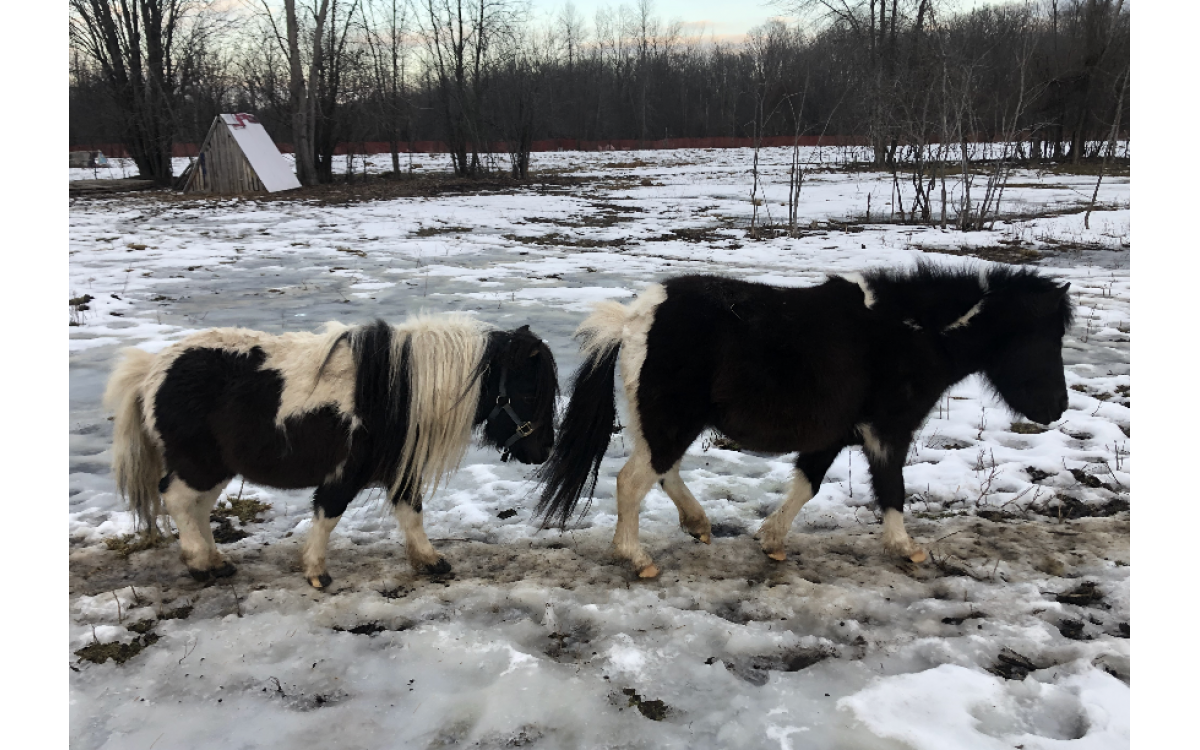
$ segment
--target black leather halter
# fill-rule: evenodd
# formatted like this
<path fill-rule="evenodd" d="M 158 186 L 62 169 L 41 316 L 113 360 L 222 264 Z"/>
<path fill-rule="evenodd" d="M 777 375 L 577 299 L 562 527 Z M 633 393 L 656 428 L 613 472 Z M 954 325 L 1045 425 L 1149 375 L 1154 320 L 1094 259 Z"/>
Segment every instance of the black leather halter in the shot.
<path fill-rule="evenodd" d="M 499 392 L 496 400 L 496 404 L 485 420 L 489 422 L 503 411 L 509 416 L 515 426 L 515 433 L 504 443 L 501 459 L 505 463 L 510 457 L 510 450 L 513 445 L 522 439 L 530 436 L 537 429 L 538 425 L 528 421 L 522 421 L 513 408 L 506 389 L 507 367 L 502 365 L 499 387 Z"/>

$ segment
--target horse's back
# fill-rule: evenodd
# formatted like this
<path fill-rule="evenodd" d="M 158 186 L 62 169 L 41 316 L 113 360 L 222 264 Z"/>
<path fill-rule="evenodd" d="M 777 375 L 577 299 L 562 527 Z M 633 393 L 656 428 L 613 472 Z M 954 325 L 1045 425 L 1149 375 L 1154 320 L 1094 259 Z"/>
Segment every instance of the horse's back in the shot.
<path fill-rule="evenodd" d="M 690 413 L 752 448 L 784 451 L 802 449 L 809 443 L 821 443 L 848 428 L 861 408 L 870 380 L 870 325 L 859 286 L 837 278 L 813 288 L 787 288 L 712 276 L 687 276 L 666 281 L 667 299 L 659 306 L 648 337 L 647 356 L 640 382 L 640 402 L 652 409 Z"/>

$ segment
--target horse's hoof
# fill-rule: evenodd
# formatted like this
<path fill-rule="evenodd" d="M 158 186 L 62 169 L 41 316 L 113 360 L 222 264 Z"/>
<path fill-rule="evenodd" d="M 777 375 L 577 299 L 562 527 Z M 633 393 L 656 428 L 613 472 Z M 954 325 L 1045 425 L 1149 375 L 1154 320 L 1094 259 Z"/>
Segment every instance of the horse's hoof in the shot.
<path fill-rule="evenodd" d="M 909 558 L 912 562 L 917 564 L 922 563 L 927 560 L 927 553 L 923 550 L 918 550 L 918 551 L 909 556 Z"/>
<path fill-rule="evenodd" d="M 638 577 L 642 579 L 649 579 L 656 578 L 659 574 L 659 569 L 652 563 L 642 568 L 638 573 Z"/>
<path fill-rule="evenodd" d="M 223 578 L 232 576 L 237 572 L 237 568 L 231 563 L 225 560 L 219 567 L 211 569 L 209 571 L 214 578 Z"/>
<path fill-rule="evenodd" d="M 314 577 L 308 577 L 307 579 L 311 586 L 318 589 L 323 589 L 329 587 L 332 582 L 332 577 L 326 572 Z"/>
<path fill-rule="evenodd" d="M 786 551 L 780 550 L 781 551 L 766 552 L 767 557 L 773 560 L 781 562 L 785 561 L 787 559 L 787 555 Z"/>
<path fill-rule="evenodd" d="M 711 544 L 711 534 L 707 532 L 699 534 L 691 534 L 695 539 L 703 543 L 707 544 Z"/>
<path fill-rule="evenodd" d="M 452 569 L 451 565 L 447 562 L 445 558 L 440 558 L 436 564 L 425 566 L 425 572 L 430 575 L 444 575 L 450 573 Z"/>
<path fill-rule="evenodd" d="M 193 579 L 199 582 L 208 582 L 212 577 L 212 571 L 208 570 L 195 569 L 189 567 L 188 571 Z"/>

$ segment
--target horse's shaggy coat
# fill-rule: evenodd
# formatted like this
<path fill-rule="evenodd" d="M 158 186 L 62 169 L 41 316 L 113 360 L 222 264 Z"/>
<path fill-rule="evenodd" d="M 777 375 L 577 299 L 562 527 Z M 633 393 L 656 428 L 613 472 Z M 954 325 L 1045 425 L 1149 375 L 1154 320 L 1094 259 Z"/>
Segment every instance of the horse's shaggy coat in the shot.
<path fill-rule="evenodd" d="M 195 334 L 154 355 L 132 348 L 111 377 L 104 400 L 116 412 L 113 461 L 115 481 L 148 531 L 155 534 L 163 505 L 179 529 L 183 560 L 198 579 L 234 573 L 214 546 L 207 516 L 221 491 L 236 474 L 254 483 L 281 488 L 314 487 L 314 522 L 302 554 L 306 577 L 316 586 L 326 586 L 325 551 L 330 533 L 355 494 L 371 484 L 385 487 L 407 539 L 407 551 L 414 568 L 447 573 L 449 566 L 426 540 L 421 521 L 422 499 L 431 495 L 460 462 L 475 427 L 486 422 L 482 439 L 528 464 L 545 461 L 552 445 L 557 378 L 552 353 L 526 326 L 511 332 L 494 330 L 465 315 L 417 317 L 395 327 L 380 321 L 355 328 L 330 323 L 323 333 L 268 334 L 244 329 L 212 329 Z M 507 402 L 524 423 L 519 426 L 508 412 L 491 408 Z"/>
<path fill-rule="evenodd" d="M 702 541 L 711 541 L 708 518 L 679 477 L 679 462 L 688 447 L 707 426 L 715 428 L 748 449 L 780 453 L 798 451 L 794 481 L 784 503 L 758 530 L 764 553 L 784 560 L 783 538 L 801 507 L 814 495 L 833 460 L 847 446 L 862 444 L 870 466 L 877 503 L 884 511 L 884 544 L 889 550 L 920 562 L 926 555 L 904 532 L 902 465 L 913 433 L 947 387 L 973 373 L 981 373 L 1010 407 L 1036 422 L 1057 420 L 1068 404 L 1060 344 L 1073 314 L 1065 286 L 1024 269 L 954 270 L 922 263 L 909 273 L 880 270 L 829 279 L 815 288 L 782 288 L 711 276 L 681 276 L 650 286 L 629 306 L 605 301 L 578 329 L 585 361 L 573 378 L 572 393 L 555 451 L 539 472 L 546 485 L 537 508 L 553 521 L 567 523 L 585 489 L 589 497 L 616 417 L 612 386 L 619 363 L 628 403 L 633 452 L 618 476 L 616 548 L 645 577 L 658 571 L 637 540 L 637 512 L 643 497 L 657 479 L 677 506 L 683 528 Z"/>

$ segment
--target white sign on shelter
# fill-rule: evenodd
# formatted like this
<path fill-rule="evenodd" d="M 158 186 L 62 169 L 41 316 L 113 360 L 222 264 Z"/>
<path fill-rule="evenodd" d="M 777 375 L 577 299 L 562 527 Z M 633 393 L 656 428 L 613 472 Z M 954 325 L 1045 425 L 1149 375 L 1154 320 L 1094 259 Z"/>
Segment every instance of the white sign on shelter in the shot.
<path fill-rule="evenodd" d="M 268 192 L 276 192 L 296 188 L 301 186 L 292 168 L 284 158 L 263 126 L 252 115 L 238 114 L 221 114 L 221 118 L 229 127 L 232 134 L 259 178 Z"/>

